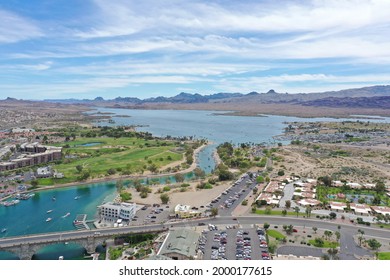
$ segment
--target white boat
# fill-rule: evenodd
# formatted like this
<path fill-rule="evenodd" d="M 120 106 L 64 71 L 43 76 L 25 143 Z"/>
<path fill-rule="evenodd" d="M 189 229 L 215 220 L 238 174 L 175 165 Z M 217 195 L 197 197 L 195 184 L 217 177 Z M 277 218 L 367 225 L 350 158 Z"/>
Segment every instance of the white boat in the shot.
<path fill-rule="evenodd" d="M 63 217 L 62 215 L 62 218 L 65 218 L 69 216 L 70 214 L 70 212 L 66 213 Z"/>
<path fill-rule="evenodd" d="M 73 199 L 77 200 L 81 197 L 79 196 L 77 196 Z"/>
<path fill-rule="evenodd" d="M 53 219 L 49 217 L 49 218 L 46 219 L 46 222 L 49 222 Z"/>
<path fill-rule="evenodd" d="M 7 228 L 3 228 L 1 231 L 1 233 L 5 233 L 7 230 Z"/>
<path fill-rule="evenodd" d="M 64 257 L 63 256 L 59 256 L 59 260 L 64 260 Z"/>
<path fill-rule="evenodd" d="M 54 210 L 48 210 L 47 213 L 50 213 Z"/>

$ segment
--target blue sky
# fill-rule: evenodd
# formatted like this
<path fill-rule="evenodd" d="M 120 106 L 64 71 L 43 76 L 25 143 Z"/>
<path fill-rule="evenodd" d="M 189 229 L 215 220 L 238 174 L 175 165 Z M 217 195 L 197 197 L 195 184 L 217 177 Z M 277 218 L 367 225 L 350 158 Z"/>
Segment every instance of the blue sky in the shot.
<path fill-rule="evenodd" d="M 220 92 L 265 92 L 272 88 L 278 92 L 316 92 L 384 84 L 390 84 L 390 0 L 362 0 L 260 1 L 224 1 L 220 0 L 208 1 L 145 0 L 141 1 L 121 0 L 8 0 L 0 2 L 0 99 L 11 97 L 26 99 L 69 98 L 91 98 L 101 96 L 107 99 L 119 96 L 133 96 L 143 98 L 158 96 L 172 96 L 182 92 L 209 94 Z"/>

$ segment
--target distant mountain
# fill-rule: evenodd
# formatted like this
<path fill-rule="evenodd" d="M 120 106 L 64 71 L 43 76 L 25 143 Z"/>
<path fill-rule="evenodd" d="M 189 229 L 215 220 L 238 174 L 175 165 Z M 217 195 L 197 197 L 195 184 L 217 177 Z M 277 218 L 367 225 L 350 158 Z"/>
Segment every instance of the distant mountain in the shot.
<path fill-rule="evenodd" d="M 144 99 L 143 100 L 135 97 L 119 97 L 110 100 L 106 100 L 101 97 L 97 97 L 92 100 L 82 99 L 84 100 L 72 99 L 49 99 L 43 101 L 62 103 L 76 103 L 88 105 L 111 106 L 119 107 L 123 106 L 146 106 L 149 104 L 174 104 L 202 104 L 207 103 L 212 105 L 220 103 L 229 104 L 249 104 L 253 105 L 258 104 L 292 104 L 310 106 L 324 106 L 341 107 L 350 106 L 372 108 L 368 106 L 376 106 L 379 108 L 388 108 L 388 99 L 378 97 L 390 97 L 390 86 L 376 86 L 353 89 L 349 89 L 338 91 L 334 91 L 311 93 L 299 93 L 295 94 L 279 93 L 272 89 L 264 93 L 259 93 L 255 91 L 246 94 L 238 93 L 219 93 L 208 95 L 203 95 L 196 93 L 192 94 L 183 92 L 173 97 L 164 97 L 162 96 Z"/>
<path fill-rule="evenodd" d="M 301 102 L 300 104 L 306 106 L 324 107 L 341 108 L 367 108 L 386 109 L 390 109 L 390 96 L 375 96 L 373 97 L 331 97 L 314 100 L 305 102 Z"/>

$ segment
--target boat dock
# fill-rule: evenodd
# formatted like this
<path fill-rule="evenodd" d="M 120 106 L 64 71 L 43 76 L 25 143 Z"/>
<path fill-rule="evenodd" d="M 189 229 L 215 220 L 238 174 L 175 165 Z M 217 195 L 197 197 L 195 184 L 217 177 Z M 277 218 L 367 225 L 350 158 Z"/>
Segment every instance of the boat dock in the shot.
<path fill-rule="evenodd" d="M 87 220 L 87 214 L 78 214 L 73 222 L 73 225 L 79 230 L 83 230 L 87 229 L 90 230 L 90 228 L 87 223 L 90 223 L 94 221 L 92 220 Z"/>

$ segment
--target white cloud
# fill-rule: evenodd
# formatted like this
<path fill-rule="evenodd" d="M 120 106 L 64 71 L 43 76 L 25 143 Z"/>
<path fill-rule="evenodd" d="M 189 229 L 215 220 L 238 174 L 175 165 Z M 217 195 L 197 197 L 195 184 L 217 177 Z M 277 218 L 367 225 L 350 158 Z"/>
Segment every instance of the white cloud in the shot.
<path fill-rule="evenodd" d="M 39 37 L 43 36 L 42 30 L 32 21 L 21 17 L 13 13 L 4 10 L 0 10 L 0 43 L 12 43 L 25 40 Z"/>

